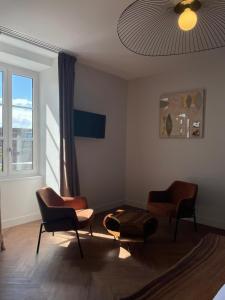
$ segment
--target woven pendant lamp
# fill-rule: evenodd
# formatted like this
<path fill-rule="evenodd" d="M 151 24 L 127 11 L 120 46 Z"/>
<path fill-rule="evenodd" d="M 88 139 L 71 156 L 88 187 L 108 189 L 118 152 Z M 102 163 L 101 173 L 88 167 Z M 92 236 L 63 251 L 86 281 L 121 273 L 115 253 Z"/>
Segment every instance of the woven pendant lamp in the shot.
<path fill-rule="evenodd" d="M 225 0 L 185 0 L 181 1 L 165 0 L 136 0 L 123 11 L 119 19 L 117 29 L 119 39 L 126 48 L 135 53 L 146 56 L 165 56 L 185 54 L 213 49 L 220 48 L 225 46 Z"/>

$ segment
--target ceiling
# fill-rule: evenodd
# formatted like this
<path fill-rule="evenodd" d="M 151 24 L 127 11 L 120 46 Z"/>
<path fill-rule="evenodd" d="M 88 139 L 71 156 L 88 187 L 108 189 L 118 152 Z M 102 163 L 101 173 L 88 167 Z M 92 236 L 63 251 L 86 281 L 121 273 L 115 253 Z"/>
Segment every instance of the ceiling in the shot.
<path fill-rule="evenodd" d="M 49 68 L 51 68 L 54 62 L 57 57 L 57 53 L 41 48 L 15 38 L 13 38 L 3 34 L 0 34 L 0 61 L 4 63 L 14 65 L 23 68 L 26 66 L 26 69 L 31 69 L 29 70 L 40 72 Z"/>
<path fill-rule="evenodd" d="M 125 79 L 131 79 L 139 77 L 149 76 L 167 71 L 168 73 L 176 69 L 199 65 L 204 67 L 204 62 L 209 59 L 214 59 L 220 54 L 225 54 L 225 48 L 196 54 L 168 57 L 145 57 L 134 54 L 128 51 L 120 42 L 117 35 L 117 21 L 121 13 L 133 0 L 37 0 L 0 0 L 0 25 L 4 26 L 45 42 L 72 52 L 77 56 L 79 61 L 83 63 L 116 75 Z M 173 2 L 178 2 L 175 0 L 170 0 Z"/>

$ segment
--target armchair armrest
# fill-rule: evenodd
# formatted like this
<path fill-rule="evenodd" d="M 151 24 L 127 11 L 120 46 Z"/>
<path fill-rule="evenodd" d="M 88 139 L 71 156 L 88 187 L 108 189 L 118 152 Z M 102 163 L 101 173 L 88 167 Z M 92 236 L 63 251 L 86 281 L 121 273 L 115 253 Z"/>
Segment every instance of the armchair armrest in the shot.
<path fill-rule="evenodd" d="M 168 193 L 166 189 L 165 191 L 150 191 L 149 193 L 149 197 L 148 202 L 167 202 L 169 201 L 168 197 Z"/>
<path fill-rule="evenodd" d="M 64 206 L 67 207 L 72 208 L 76 210 L 84 209 L 88 208 L 87 199 L 84 197 L 80 196 L 77 196 L 73 197 L 62 197 L 64 201 Z"/>
<path fill-rule="evenodd" d="M 62 231 L 73 230 L 77 228 L 78 228 L 78 221 L 77 216 L 73 208 L 72 208 L 57 206 L 53 207 L 51 206 L 49 207 L 48 207 L 43 218 L 43 223 L 45 230 L 45 231 L 50 232 Z"/>
<path fill-rule="evenodd" d="M 74 209 L 67 207 L 63 207 L 57 206 L 59 207 L 54 207 L 50 206 L 52 207 L 48 207 L 46 213 L 46 217 L 44 221 L 48 222 L 59 221 L 57 220 L 68 219 L 73 219 L 75 222 L 77 219 L 77 217 L 75 212 Z"/>
<path fill-rule="evenodd" d="M 182 199 L 177 205 L 177 215 L 179 215 L 181 217 L 192 217 L 195 207 L 195 199 L 191 198 L 185 198 L 187 199 Z"/>

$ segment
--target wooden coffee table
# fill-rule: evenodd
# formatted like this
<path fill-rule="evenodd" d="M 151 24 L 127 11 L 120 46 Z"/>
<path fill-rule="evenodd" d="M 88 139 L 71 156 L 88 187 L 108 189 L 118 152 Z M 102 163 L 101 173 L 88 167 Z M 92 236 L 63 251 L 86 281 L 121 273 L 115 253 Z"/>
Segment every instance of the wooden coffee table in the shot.
<path fill-rule="evenodd" d="M 103 224 L 109 233 L 114 236 L 114 239 L 121 241 L 130 242 L 135 241 L 140 241 L 145 242 L 148 238 L 150 236 L 156 232 L 158 226 L 158 222 L 155 218 L 151 216 L 149 212 L 144 211 L 140 210 L 134 210 L 126 209 L 124 210 L 118 210 L 113 213 L 106 215 L 103 221 Z"/>

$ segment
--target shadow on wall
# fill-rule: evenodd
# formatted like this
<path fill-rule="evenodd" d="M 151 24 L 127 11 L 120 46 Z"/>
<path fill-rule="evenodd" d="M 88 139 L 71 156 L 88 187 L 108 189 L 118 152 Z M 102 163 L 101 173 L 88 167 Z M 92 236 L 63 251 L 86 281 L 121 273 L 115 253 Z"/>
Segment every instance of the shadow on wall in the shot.
<path fill-rule="evenodd" d="M 58 192 L 59 190 L 59 148 L 60 150 L 59 143 L 60 143 L 59 136 L 59 125 L 56 120 L 56 119 L 53 114 L 53 113 L 48 105 L 46 105 L 46 159 L 45 163 L 46 173 L 46 184 L 47 186 L 51 186 L 54 190 Z"/>

